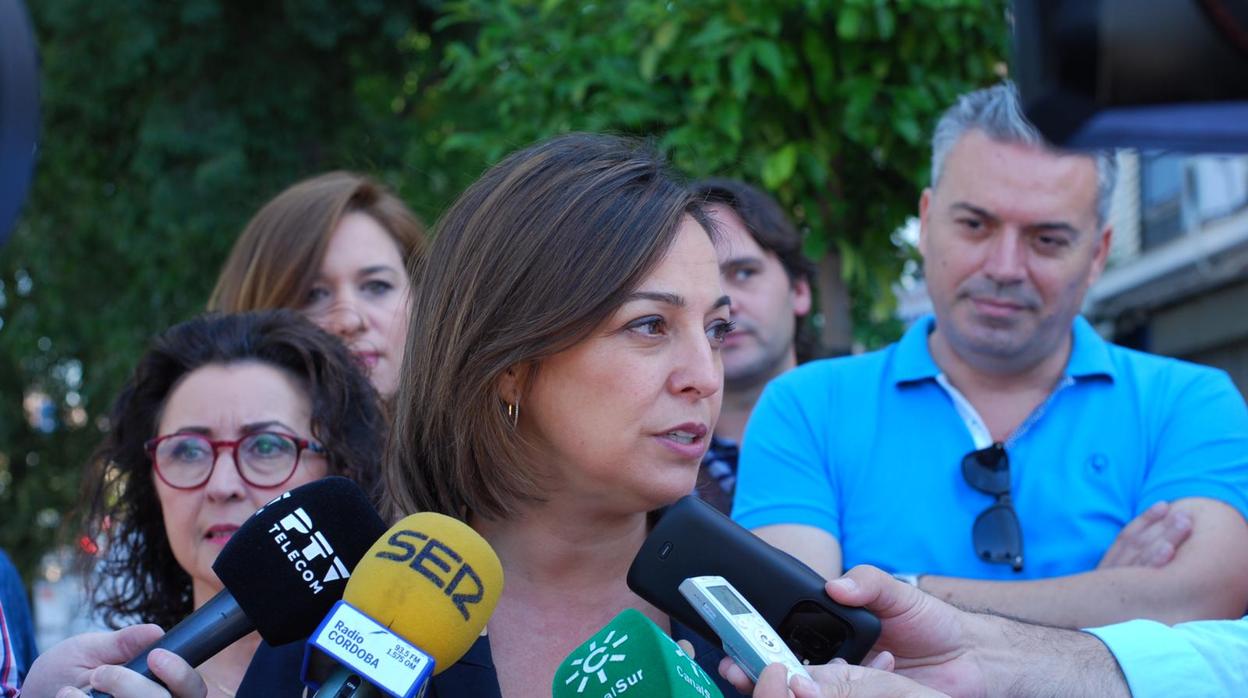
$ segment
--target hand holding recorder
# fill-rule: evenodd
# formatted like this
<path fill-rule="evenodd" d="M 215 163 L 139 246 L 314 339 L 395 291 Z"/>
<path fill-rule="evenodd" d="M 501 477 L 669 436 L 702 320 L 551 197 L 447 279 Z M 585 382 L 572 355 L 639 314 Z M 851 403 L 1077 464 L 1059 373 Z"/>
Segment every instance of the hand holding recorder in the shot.
<path fill-rule="evenodd" d="M 914 698 L 934 698 L 946 694 L 915 681 L 919 680 L 955 694 L 984 693 L 982 677 L 970 659 L 964 623 L 973 618 L 875 568 L 860 566 L 825 585 L 826 593 L 835 600 L 848 606 L 861 606 L 873 612 L 882 622 L 882 630 L 876 650 L 863 666 L 854 666 L 839 660 L 822 665 L 806 667 L 808 674 L 797 679 L 780 666 L 771 666 L 756 676 L 742 663 L 724 659 L 719 672 L 740 691 L 758 698 L 789 698 L 791 689 L 794 698 L 864 698 L 891 696 Z"/>
<path fill-rule="evenodd" d="M 880 622 L 870 611 L 839 604 L 824 592 L 825 580 L 794 557 L 770 545 L 697 498 L 688 495 L 669 507 L 649 534 L 628 571 L 627 584 L 636 594 L 715 643 L 720 638 L 679 590 L 685 579 L 710 575 L 724 577 L 777 633 L 799 661 L 822 665 L 838 658 L 853 663 L 862 661 L 880 633 Z"/>
<path fill-rule="evenodd" d="M 745 672 L 752 681 L 757 681 L 767 665 L 778 663 L 784 667 L 786 674 L 786 684 L 795 676 L 810 678 L 804 667 L 775 631 L 748 601 L 735 590 L 723 577 L 715 576 L 690 577 L 680 584 L 679 591 L 708 624 L 713 628 L 721 640 L 724 650 Z"/>

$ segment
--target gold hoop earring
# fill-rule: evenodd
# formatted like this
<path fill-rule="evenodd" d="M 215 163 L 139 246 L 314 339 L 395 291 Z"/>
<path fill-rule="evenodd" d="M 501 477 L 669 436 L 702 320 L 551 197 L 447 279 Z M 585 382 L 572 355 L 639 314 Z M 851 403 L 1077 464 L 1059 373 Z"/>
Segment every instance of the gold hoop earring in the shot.
<path fill-rule="evenodd" d="M 520 411 L 518 400 L 516 403 L 507 403 L 507 416 L 511 421 L 513 429 L 518 428 L 519 411 Z"/>

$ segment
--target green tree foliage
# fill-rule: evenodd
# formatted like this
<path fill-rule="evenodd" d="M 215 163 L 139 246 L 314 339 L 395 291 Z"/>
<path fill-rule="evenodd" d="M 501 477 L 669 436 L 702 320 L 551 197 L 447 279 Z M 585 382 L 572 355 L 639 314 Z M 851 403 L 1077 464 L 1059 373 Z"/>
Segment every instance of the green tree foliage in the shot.
<path fill-rule="evenodd" d="M 895 338 L 893 285 L 904 259 L 890 234 L 916 211 L 919 189 L 927 180 L 929 131 L 939 113 L 961 92 L 995 81 L 1005 53 L 1005 2 L 974 0 L 684 0 L 666 3 L 601 0 L 461 0 L 449 4 L 445 21 L 477 24 L 473 41 L 454 43 L 446 49 L 450 72 L 444 87 L 487 105 L 494 119 L 471 131 L 462 129 L 446 140 L 445 148 L 492 160 L 521 144 L 562 131 L 581 130 L 652 134 L 677 165 L 692 176 L 727 175 L 762 184 L 779 198 L 808 232 L 806 251 L 816 261 L 834 253 L 851 296 L 856 339 L 870 347 Z"/>
<path fill-rule="evenodd" d="M 650 135 L 691 176 L 727 175 L 762 184 L 794 212 L 813 258 L 838 260 L 851 296 L 856 337 L 869 347 L 893 337 L 891 286 L 904 257 L 889 235 L 912 213 L 926 175 L 926 134 L 938 113 L 959 91 L 994 81 L 1006 41 L 1004 0 L 429 0 L 293 0 L 259 3 L 236 0 L 40 0 L 28 2 L 42 51 L 44 133 L 33 196 L 10 245 L 0 255 L 0 541 L 29 573 L 76 497 L 82 465 L 105 427 L 108 406 L 151 334 L 198 311 L 239 228 L 259 204 L 299 177 L 338 167 L 371 171 L 390 184 L 427 220 L 433 220 L 460 189 L 508 151 L 558 132 L 588 130 Z M 32 393 L 45 394 L 56 428 L 49 434 L 31 427 L 21 403 Z"/>
<path fill-rule="evenodd" d="M 29 573 L 76 498 L 82 464 L 97 441 L 111 402 L 151 334 L 202 309 L 218 269 L 239 228 L 260 203 L 297 178 L 329 168 L 393 169 L 403 151 L 377 134 L 411 130 L 389 102 L 396 88 L 377 76 L 400 75 L 410 62 L 400 46 L 413 27 L 431 20 L 409 11 L 410 2 L 380 0 L 256 3 L 233 0 L 41 0 L 28 4 L 41 50 L 43 133 L 33 193 L 10 245 L 0 252 L 0 396 L 0 542 Z M 23 397 L 35 391 L 47 394 L 57 427 L 49 434 L 31 428 L 23 411 Z"/>

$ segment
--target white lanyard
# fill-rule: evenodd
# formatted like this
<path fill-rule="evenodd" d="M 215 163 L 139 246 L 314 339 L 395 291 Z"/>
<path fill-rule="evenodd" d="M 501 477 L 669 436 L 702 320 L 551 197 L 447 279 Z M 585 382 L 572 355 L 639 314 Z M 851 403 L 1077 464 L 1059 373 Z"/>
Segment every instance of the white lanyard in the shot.
<path fill-rule="evenodd" d="M 936 376 L 936 381 L 949 395 L 953 401 L 955 408 L 971 435 L 976 450 L 987 448 L 995 442 L 985 423 L 969 400 L 955 387 L 951 384 L 943 372 Z"/>

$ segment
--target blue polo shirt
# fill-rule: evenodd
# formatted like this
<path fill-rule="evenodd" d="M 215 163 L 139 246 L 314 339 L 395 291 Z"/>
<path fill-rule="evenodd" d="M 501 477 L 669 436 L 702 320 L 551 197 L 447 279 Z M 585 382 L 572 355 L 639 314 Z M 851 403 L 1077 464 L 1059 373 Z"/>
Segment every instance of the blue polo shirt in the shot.
<path fill-rule="evenodd" d="M 988 579 L 1012 580 L 1061 576 L 1093 569 L 1123 527 L 1154 502 L 1202 496 L 1223 501 L 1248 518 L 1248 407 L 1224 372 L 1168 358 L 1141 353 L 1107 343 L 1081 318 L 1076 318 L 1066 380 L 1008 449 L 1012 495 L 1023 529 L 1025 567 L 1022 572 L 978 559 L 971 545 L 972 522 L 995 498 L 971 488 L 961 474 L 960 460 L 977 447 L 949 392 L 936 380 L 940 372 L 928 350 L 927 338 L 936 321 L 930 316 L 917 322 L 897 343 L 874 353 L 809 363 L 779 377 L 766 388 L 752 414 L 742 445 L 733 517 L 745 527 L 800 523 L 825 530 L 840 541 L 845 568 L 866 562 L 889 570 Z"/>

